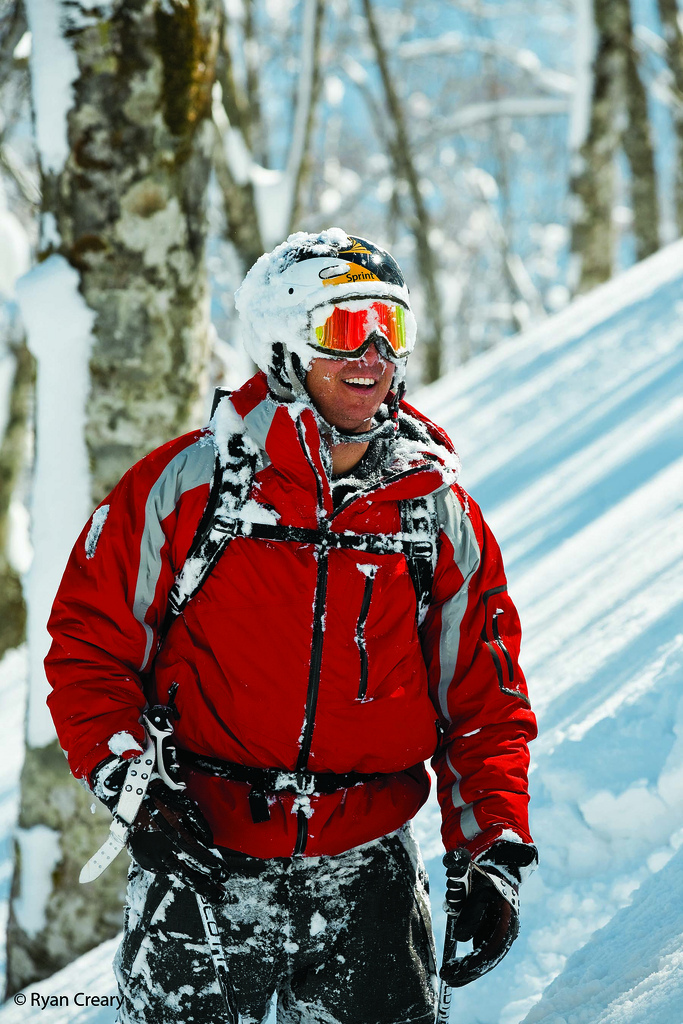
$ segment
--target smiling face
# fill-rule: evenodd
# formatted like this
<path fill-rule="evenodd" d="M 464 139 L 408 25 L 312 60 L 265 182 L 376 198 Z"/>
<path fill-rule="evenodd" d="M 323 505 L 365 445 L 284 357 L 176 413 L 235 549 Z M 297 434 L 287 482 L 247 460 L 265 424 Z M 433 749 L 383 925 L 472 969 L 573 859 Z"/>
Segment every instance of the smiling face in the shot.
<path fill-rule="evenodd" d="M 370 428 L 372 419 L 388 395 L 394 370 L 393 364 L 381 356 L 373 342 L 361 357 L 356 359 L 317 358 L 313 360 L 306 376 L 306 388 L 316 408 L 327 422 L 347 432 L 361 432 Z"/>

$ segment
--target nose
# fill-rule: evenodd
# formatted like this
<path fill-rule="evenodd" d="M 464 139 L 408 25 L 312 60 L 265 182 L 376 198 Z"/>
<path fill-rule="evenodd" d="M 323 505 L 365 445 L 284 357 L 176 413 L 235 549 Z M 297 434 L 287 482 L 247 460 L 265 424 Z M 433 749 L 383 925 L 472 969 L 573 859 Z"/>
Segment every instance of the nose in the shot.
<path fill-rule="evenodd" d="M 363 361 L 371 366 L 376 364 L 382 360 L 376 344 L 373 340 L 369 345 L 362 357 Z"/>

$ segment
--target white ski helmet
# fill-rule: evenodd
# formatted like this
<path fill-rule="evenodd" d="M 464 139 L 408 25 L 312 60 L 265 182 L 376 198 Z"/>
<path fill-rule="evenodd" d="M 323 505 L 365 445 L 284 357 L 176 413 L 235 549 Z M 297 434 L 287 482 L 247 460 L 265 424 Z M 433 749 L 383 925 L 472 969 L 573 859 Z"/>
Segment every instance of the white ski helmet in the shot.
<path fill-rule="evenodd" d="M 270 387 L 282 397 L 307 398 L 304 386 L 305 374 L 314 357 L 324 355 L 311 341 L 312 316 L 322 317 L 340 303 L 365 304 L 374 300 L 390 301 L 401 306 L 404 312 L 405 334 L 404 358 L 395 359 L 394 388 L 404 379 L 406 358 L 415 346 L 416 325 L 403 275 L 397 263 L 387 251 L 360 237 L 347 235 L 341 228 L 332 228 L 318 233 L 296 232 L 269 253 L 263 254 L 249 271 L 235 296 L 236 304 L 243 325 L 245 348 L 256 364 L 268 374 Z"/>

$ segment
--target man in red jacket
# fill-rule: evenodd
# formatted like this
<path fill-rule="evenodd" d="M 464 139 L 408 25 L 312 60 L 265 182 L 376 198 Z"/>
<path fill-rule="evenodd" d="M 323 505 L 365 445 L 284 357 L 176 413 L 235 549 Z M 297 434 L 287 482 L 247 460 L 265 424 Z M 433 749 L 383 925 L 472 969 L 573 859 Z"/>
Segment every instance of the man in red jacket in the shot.
<path fill-rule="evenodd" d="M 448 979 L 463 985 L 498 963 L 518 933 L 517 889 L 536 859 L 527 821 L 527 743 L 536 730 L 518 660 L 520 631 L 497 544 L 474 502 L 456 483 L 458 461 L 445 433 L 402 401 L 406 360 L 415 343 L 416 327 L 402 273 L 391 255 L 372 243 L 332 228 L 318 235 L 296 234 L 254 264 L 236 297 L 248 349 L 261 371 L 235 393 L 220 393 L 209 427 L 165 444 L 131 469 L 93 515 L 74 548 L 50 618 L 49 705 L 71 767 L 114 812 L 112 836 L 84 871 L 86 880 L 101 871 L 125 840 L 133 859 L 122 944 L 115 964 L 123 1001 L 120 1022 L 143 1024 L 196 1020 L 264 1021 L 277 991 L 279 1021 L 351 1024 L 425 1024 L 434 1020 L 435 968 L 424 871 L 408 824 L 430 791 L 424 761 L 431 757 L 438 781 L 450 911 L 458 914 L 458 936 L 475 942 Z M 219 987 L 202 925 L 201 908 L 211 905 L 230 978 Z M 462 850 L 473 862 L 463 879 Z"/>

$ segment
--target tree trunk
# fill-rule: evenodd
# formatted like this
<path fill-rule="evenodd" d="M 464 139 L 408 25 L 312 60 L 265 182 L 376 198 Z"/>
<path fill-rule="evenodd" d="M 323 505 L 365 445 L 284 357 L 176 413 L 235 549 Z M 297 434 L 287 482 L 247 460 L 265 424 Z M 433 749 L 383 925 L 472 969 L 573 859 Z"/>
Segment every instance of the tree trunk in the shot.
<path fill-rule="evenodd" d="M 571 184 L 574 200 L 574 218 L 572 228 L 572 251 L 580 266 L 575 291 L 584 292 L 609 279 L 613 271 L 615 236 L 612 222 L 615 188 L 615 161 L 618 150 L 622 144 L 630 166 L 634 233 L 638 260 L 650 254 L 658 247 L 658 219 L 655 169 L 645 90 L 640 79 L 629 0 L 593 0 L 596 40 L 590 116 L 587 135 L 580 148 Z"/>
<path fill-rule="evenodd" d="M 633 213 L 633 229 L 637 259 L 641 260 L 657 251 L 660 244 L 657 184 L 653 143 L 649 117 L 647 93 L 640 76 L 638 53 L 635 44 L 630 7 L 625 3 L 626 37 L 624 41 L 624 61 L 626 125 L 623 135 L 623 147 L 631 171 L 631 201 Z"/>
<path fill-rule="evenodd" d="M 15 365 L 9 400 L 8 418 L 0 450 L 0 660 L 8 650 L 18 647 L 24 642 L 26 633 L 26 608 L 19 574 L 10 561 L 8 551 L 9 539 L 10 507 L 20 474 L 24 467 L 30 403 L 34 381 L 34 362 L 22 337 L 10 343 Z"/>
<path fill-rule="evenodd" d="M 92 386 L 87 429 L 95 502 L 107 493 L 133 461 L 185 428 L 195 419 L 208 343 L 208 314 L 204 251 L 206 230 L 205 201 L 212 145 L 210 110 L 218 36 L 219 11 L 216 0 L 171 0 L 163 5 L 150 0 L 128 0 L 108 23 L 107 48 L 101 46 L 103 24 L 96 24 L 72 36 L 81 74 L 75 85 L 76 104 L 70 119 L 71 156 L 59 179 L 51 182 L 47 201 L 55 211 L 65 257 L 80 271 L 82 292 L 89 307 L 96 312 L 95 343 L 91 364 Z"/>
<path fill-rule="evenodd" d="M 574 201 L 572 232 L 572 251 L 579 264 L 575 289 L 580 294 L 611 278 L 615 239 L 612 218 L 615 184 L 615 159 L 619 144 L 619 134 L 616 115 L 617 103 L 616 93 L 619 87 L 621 56 L 616 36 L 609 31 L 610 22 L 608 0 L 594 0 L 593 7 L 596 36 L 590 115 L 587 134 L 575 163 L 571 184 Z"/>
<path fill-rule="evenodd" d="M 107 493 L 134 460 L 195 423 L 208 345 L 208 304 L 204 263 L 205 201 L 213 141 L 209 122 L 220 16 L 219 0 L 125 0 L 104 15 L 101 8 L 81 9 L 67 0 L 28 0 L 29 21 L 34 35 L 34 99 L 43 188 L 42 268 L 57 267 L 67 284 L 75 271 L 86 323 L 91 323 L 90 391 L 83 413 L 90 470 L 90 507 Z M 109 816 L 101 807 L 91 814 L 92 796 L 71 778 L 56 740 L 49 741 L 44 723 L 31 731 L 44 706 L 44 681 L 36 661 L 31 670 L 28 741 L 22 778 L 19 830 L 8 934 L 8 994 L 54 972 L 120 929 L 126 855 L 86 889 L 77 882 L 81 866 L 105 839 Z M 52 41 L 73 57 L 72 106 L 68 112 L 63 156 L 57 130 L 45 132 L 45 88 L 40 83 L 38 41 L 47 11 L 59 26 Z M 41 338 L 28 336 L 33 351 L 40 350 L 38 366 L 39 396 L 50 383 L 40 379 L 54 356 L 44 330 Z M 34 519 L 35 563 L 40 562 L 42 539 L 49 530 L 41 500 Z M 38 462 L 56 458 L 49 433 L 38 421 Z M 49 545 L 68 551 L 76 535 L 50 537 Z M 32 651 L 44 643 L 36 628 Z M 44 589 L 53 593 L 59 580 L 57 576 Z M 68 503 L 74 496 L 64 492 L 58 500 Z M 74 452 L 59 453 L 66 465 Z"/>
<path fill-rule="evenodd" d="M 679 20 L 678 0 L 658 0 L 658 8 L 664 37 L 666 44 L 666 59 L 673 78 L 672 90 L 674 102 L 672 114 L 676 140 L 675 214 L 678 235 L 683 235 L 683 34 Z"/>

